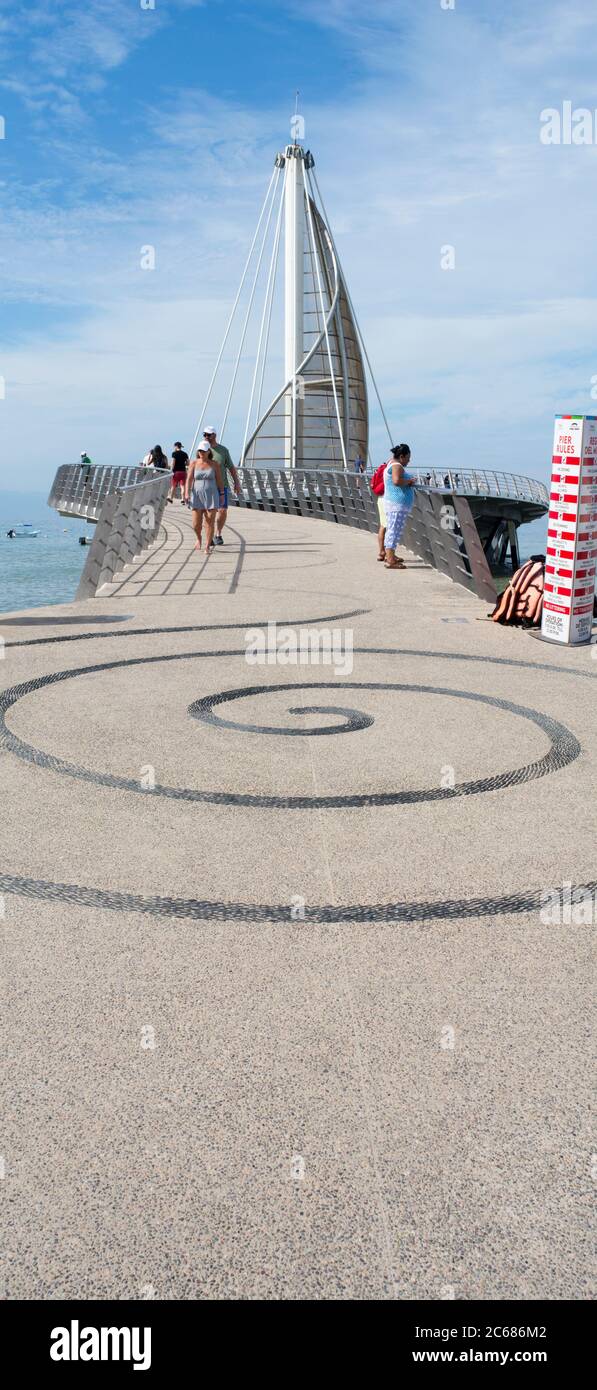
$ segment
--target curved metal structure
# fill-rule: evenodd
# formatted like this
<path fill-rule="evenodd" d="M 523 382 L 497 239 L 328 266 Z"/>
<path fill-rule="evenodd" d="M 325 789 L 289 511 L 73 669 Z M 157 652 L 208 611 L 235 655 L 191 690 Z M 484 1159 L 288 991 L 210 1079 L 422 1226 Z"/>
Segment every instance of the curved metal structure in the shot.
<path fill-rule="evenodd" d="M 368 458 L 368 409 L 366 376 L 357 328 L 333 240 L 317 204 L 308 178 L 313 156 L 300 145 L 292 145 L 276 158 L 285 164 L 285 380 L 247 438 L 240 466 L 323 469 L 347 468 L 357 456 Z"/>
<path fill-rule="evenodd" d="M 103 584 L 108 583 L 143 551 L 154 543 L 159 533 L 171 480 L 170 471 L 143 468 L 122 468 L 77 465 L 58 468 L 47 503 L 64 516 L 78 516 L 96 524 L 95 530 L 75 598 L 79 600 L 94 597 Z"/>
<path fill-rule="evenodd" d="M 542 514 L 549 509 L 549 489 L 544 483 L 526 476 L 485 469 L 429 469 L 411 469 L 415 474 L 419 485 L 442 491 L 449 490 L 471 497 L 488 498 L 496 498 L 518 502 L 529 503 L 537 508 L 537 516 Z"/>

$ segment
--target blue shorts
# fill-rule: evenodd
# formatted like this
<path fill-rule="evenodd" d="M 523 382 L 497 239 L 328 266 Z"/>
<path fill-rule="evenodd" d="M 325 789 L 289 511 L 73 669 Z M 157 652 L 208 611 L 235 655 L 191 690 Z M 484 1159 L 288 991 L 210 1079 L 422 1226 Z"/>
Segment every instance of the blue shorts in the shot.
<path fill-rule="evenodd" d="M 228 508 L 228 487 L 226 487 L 221 491 L 219 493 L 219 505 L 220 509 Z"/>

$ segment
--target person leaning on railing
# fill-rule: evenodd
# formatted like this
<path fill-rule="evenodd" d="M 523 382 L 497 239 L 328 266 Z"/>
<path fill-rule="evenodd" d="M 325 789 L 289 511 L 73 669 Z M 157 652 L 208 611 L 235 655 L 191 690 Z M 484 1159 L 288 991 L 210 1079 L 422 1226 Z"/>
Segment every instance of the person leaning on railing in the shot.
<path fill-rule="evenodd" d="M 163 470 L 169 470 L 169 463 L 166 455 L 160 445 L 153 447 L 143 459 L 143 466 Z"/>
<path fill-rule="evenodd" d="M 395 556 L 395 549 L 399 542 L 414 501 L 414 494 L 412 490 L 416 484 L 416 479 L 405 471 L 412 455 L 409 446 L 402 444 L 392 448 L 385 474 L 384 505 L 386 520 L 385 545 L 385 567 L 389 569 L 405 569 L 404 560 Z"/>

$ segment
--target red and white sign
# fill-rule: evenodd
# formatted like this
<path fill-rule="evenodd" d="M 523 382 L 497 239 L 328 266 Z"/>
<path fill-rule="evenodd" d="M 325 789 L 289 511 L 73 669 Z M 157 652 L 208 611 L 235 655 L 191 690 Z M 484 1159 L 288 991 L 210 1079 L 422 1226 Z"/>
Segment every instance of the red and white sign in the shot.
<path fill-rule="evenodd" d="M 542 636 L 553 641 L 569 644 L 587 642 L 592 637 L 593 601 L 597 563 L 597 417 L 557 416 L 555 423 L 545 573 Z"/>

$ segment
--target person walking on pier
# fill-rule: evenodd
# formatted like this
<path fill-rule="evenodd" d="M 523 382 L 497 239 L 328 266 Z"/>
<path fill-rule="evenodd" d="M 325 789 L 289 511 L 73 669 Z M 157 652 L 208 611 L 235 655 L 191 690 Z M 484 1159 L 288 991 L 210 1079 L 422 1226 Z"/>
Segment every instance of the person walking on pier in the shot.
<path fill-rule="evenodd" d="M 405 569 L 404 560 L 395 556 L 395 549 L 399 542 L 414 501 L 413 487 L 417 481 L 405 471 L 411 457 L 409 445 L 401 444 L 392 448 L 391 456 L 386 467 L 385 479 L 384 503 L 386 519 L 385 548 L 385 567 L 389 569 Z"/>
<path fill-rule="evenodd" d="M 240 492 L 240 480 L 228 449 L 225 445 L 217 442 L 217 434 L 213 425 L 204 429 L 204 438 L 207 442 L 212 452 L 214 460 L 219 466 L 222 479 L 217 516 L 217 533 L 213 542 L 217 545 L 224 545 L 222 532 L 226 523 L 228 508 L 228 474 L 232 477 L 235 494 L 238 496 Z"/>
<path fill-rule="evenodd" d="M 185 486 L 185 501 L 191 495 L 192 513 L 192 523 L 197 539 L 195 548 L 201 551 L 203 522 L 204 516 L 206 523 L 206 552 L 210 554 L 214 546 L 214 530 L 219 499 L 223 486 L 222 472 L 219 463 L 215 458 L 206 438 L 198 446 L 196 458 L 189 465 Z"/>
<path fill-rule="evenodd" d="M 366 471 L 366 464 L 359 452 L 354 463 L 354 470 L 356 477 L 357 486 L 360 490 L 362 486 L 361 480 Z"/>
<path fill-rule="evenodd" d="M 177 441 L 174 445 L 172 455 L 172 474 L 171 485 L 167 500 L 171 503 L 179 485 L 181 489 L 181 500 L 184 506 L 184 499 L 186 479 L 186 472 L 189 456 L 183 448 L 181 442 Z"/>

